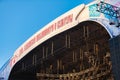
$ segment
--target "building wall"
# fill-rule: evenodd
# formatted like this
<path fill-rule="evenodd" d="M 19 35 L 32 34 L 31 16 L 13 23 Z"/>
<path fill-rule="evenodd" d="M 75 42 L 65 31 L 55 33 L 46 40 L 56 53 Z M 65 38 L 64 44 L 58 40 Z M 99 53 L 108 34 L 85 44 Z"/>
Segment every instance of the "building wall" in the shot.
<path fill-rule="evenodd" d="M 115 80 L 119 80 L 120 78 L 120 35 L 117 36 L 109 40 L 110 48 L 111 54 L 112 68 L 115 79 Z"/>

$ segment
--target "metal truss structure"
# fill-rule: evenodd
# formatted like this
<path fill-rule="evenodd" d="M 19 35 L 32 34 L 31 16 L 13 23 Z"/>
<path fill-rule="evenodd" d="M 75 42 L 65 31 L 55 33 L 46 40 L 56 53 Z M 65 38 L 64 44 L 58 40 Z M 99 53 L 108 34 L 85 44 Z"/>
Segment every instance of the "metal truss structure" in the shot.
<path fill-rule="evenodd" d="M 8 80 L 114 80 L 114 78 L 112 72 L 112 64 L 110 59 L 111 55 L 110 54 L 109 43 L 108 41 L 110 37 L 107 32 L 101 25 L 97 24 L 94 22 L 84 22 L 69 30 L 56 36 L 55 36 L 47 41 L 43 44 L 40 45 L 32 51 L 31 51 L 29 55 L 26 56 L 19 62 L 17 64 L 13 69 L 13 71 L 11 72 L 10 79 Z"/>

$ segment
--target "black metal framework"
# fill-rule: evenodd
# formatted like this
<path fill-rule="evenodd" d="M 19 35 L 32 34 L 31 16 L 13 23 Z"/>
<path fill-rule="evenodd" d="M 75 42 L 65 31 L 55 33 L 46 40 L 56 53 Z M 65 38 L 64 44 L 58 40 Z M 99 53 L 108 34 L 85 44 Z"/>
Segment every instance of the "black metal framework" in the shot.
<path fill-rule="evenodd" d="M 110 79 L 108 80 L 113 80 L 113 78 L 111 70 L 112 64 L 111 66 L 110 56 L 110 52 L 109 48 L 108 41 L 110 37 L 106 30 L 99 24 L 95 23 L 97 22 L 87 21 L 89 22 L 84 22 L 72 28 L 49 39 L 35 48 L 27 55 L 18 62 L 13 69 L 10 76 L 9 80 L 51 80 L 82 80 L 80 79 L 87 80 L 105 80 Z"/>

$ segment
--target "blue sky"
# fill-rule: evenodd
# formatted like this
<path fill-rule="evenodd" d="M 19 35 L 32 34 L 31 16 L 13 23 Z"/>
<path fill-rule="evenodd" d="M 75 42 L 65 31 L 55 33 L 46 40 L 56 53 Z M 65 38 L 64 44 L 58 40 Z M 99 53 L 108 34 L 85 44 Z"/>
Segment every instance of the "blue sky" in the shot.
<path fill-rule="evenodd" d="M 73 8 L 78 5 L 82 3 L 84 3 L 86 4 L 94 0 L 0 0 L 0 67 L 11 57 L 16 49 L 31 36 L 37 31 L 39 30 L 51 21 L 53 20 L 62 14 Z"/>

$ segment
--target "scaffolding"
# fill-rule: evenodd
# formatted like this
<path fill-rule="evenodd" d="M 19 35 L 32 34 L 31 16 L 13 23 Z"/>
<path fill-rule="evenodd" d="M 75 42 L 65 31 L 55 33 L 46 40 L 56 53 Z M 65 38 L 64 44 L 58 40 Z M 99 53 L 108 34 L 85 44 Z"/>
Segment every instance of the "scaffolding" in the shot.
<path fill-rule="evenodd" d="M 73 28 L 58 35 L 53 37 L 37 47 L 21 60 L 14 68 L 9 80 L 54 80 L 114 80 L 112 72 L 112 66 L 110 58 L 111 57 L 110 52 L 108 41 L 110 37 L 106 30 L 98 24 L 94 22 L 86 22 L 78 25 Z"/>

